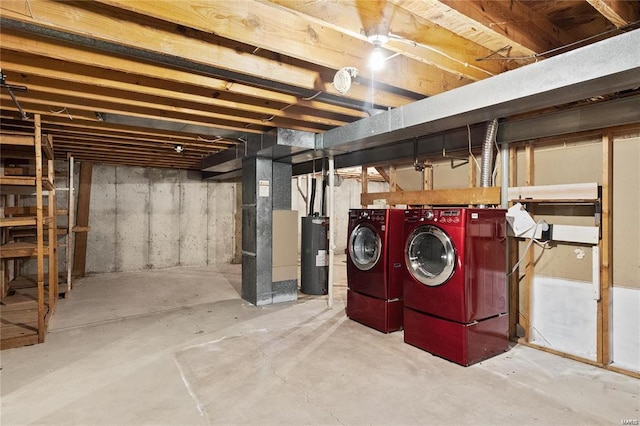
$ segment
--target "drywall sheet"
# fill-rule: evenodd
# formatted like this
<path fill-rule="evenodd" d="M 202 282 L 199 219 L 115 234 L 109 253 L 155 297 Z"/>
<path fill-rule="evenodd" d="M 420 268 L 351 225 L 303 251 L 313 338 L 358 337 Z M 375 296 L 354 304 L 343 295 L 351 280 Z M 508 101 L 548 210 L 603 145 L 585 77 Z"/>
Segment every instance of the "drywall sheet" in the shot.
<path fill-rule="evenodd" d="M 617 287 L 612 287 L 612 317 L 613 321 L 612 330 L 612 360 L 615 365 L 628 369 L 640 372 L 640 290 L 631 288 Z"/>
<path fill-rule="evenodd" d="M 564 352 L 595 360 L 596 356 L 596 341 L 597 329 L 596 325 L 597 313 L 597 303 L 592 298 L 592 288 L 591 283 L 537 275 L 534 278 L 532 296 L 532 342 Z"/>
<path fill-rule="evenodd" d="M 613 285 L 640 289 L 640 167 L 640 138 L 619 138 L 614 141 L 613 214 Z"/>

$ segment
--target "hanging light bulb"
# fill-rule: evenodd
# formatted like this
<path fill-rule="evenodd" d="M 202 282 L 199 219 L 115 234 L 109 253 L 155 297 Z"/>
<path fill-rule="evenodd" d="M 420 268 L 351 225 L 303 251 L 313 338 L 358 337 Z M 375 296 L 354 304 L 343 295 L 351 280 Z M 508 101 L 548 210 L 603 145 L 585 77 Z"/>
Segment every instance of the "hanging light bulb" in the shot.
<path fill-rule="evenodd" d="M 383 68 L 386 60 L 382 47 L 390 38 L 386 35 L 380 34 L 373 34 L 369 36 L 368 35 L 368 39 L 374 46 L 369 59 L 369 66 L 373 71 L 377 71 Z"/>
<path fill-rule="evenodd" d="M 369 66 L 373 71 L 377 71 L 381 70 L 384 66 L 385 61 L 385 57 L 381 47 L 378 43 L 375 43 L 369 59 Z"/>

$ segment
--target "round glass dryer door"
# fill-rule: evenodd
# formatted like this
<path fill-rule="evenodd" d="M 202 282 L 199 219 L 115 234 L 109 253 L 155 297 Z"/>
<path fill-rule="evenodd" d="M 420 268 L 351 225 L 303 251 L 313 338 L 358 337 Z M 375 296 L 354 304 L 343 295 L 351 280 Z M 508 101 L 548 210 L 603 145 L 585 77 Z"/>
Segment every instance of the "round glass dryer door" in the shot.
<path fill-rule="evenodd" d="M 381 251 L 381 240 L 378 234 L 370 227 L 361 223 L 355 227 L 350 236 L 349 243 L 349 249 L 351 258 L 355 266 L 360 270 L 365 271 L 374 267 L 379 259 Z"/>
<path fill-rule="evenodd" d="M 425 225 L 414 230 L 408 238 L 405 255 L 408 268 L 413 277 L 423 284 L 430 286 L 437 286 L 443 284 L 450 278 L 454 271 L 456 262 L 456 254 L 452 243 L 448 235 L 439 228 L 429 225 Z"/>

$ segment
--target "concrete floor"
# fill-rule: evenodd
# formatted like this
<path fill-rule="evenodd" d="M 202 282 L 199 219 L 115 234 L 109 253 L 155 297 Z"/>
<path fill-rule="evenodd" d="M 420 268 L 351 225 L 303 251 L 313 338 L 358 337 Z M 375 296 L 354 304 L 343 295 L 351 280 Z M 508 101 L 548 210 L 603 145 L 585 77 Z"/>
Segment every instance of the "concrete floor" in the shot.
<path fill-rule="evenodd" d="M 234 265 L 107 274 L 81 279 L 67 300 L 61 300 L 45 344 L 1 352 L 1 424 L 153 425 L 226 424 L 345 424 L 511 424 L 616 424 L 640 418 L 639 380 L 518 345 L 502 355 L 465 369 L 403 343 L 402 332 L 385 335 L 346 319 L 344 309 L 346 285 L 344 255 L 336 258 L 335 307 L 328 311 L 325 297 L 301 296 L 297 302 L 257 308 L 240 299 L 240 266 Z"/>

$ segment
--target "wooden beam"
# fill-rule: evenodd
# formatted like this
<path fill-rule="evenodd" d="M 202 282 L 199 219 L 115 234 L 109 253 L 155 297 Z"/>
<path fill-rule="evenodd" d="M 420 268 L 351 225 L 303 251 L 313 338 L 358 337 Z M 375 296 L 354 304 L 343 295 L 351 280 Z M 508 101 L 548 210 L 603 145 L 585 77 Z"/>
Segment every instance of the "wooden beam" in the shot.
<path fill-rule="evenodd" d="M 85 2 L 75 3 L 46 0 L 30 0 L 28 8 L 21 0 L 5 0 L 3 4 L 3 15 L 11 19 L 83 36 L 90 34 L 92 38 L 132 48 L 144 46 L 145 50 L 166 55 L 168 48 L 173 56 L 187 58 L 192 62 L 224 69 L 238 74 L 267 79 L 274 82 L 290 85 L 305 89 L 331 92 L 335 90 L 331 81 L 325 81 L 317 71 L 296 66 L 287 61 L 282 61 L 280 57 L 272 58 L 254 54 L 250 47 L 230 40 L 197 32 L 183 26 L 155 21 L 153 26 L 147 24 L 149 19 L 141 16 L 139 22 L 134 21 L 135 15 L 128 14 L 131 19 L 124 20 L 119 16 L 121 12 L 100 5 L 96 2 Z M 370 101 L 371 94 L 368 87 L 354 85 L 347 96 L 362 101 Z M 253 13 L 248 13 L 244 19 L 240 18 L 240 31 L 254 32 L 260 28 L 251 28 L 252 23 L 256 23 Z M 425 76 L 430 75 L 426 72 L 418 80 L 429 86 L 434 86 Z M 384 97 L 379 90 L 377 102 L 383 104 Z M 245 2 L 226 2 L 219 5 L 229 6 L 232 4 Z M 417 90 L 420 89 L 414 81 L 410 86 Z M 282 22 L 289 22 L 279 21 L 276 27 L 283 28 Z M 178 3 L 166 3 L 173 7 Z M 276 44 L 284 44 L 282 40 L 278 40 Z M 263 38 L 270 38 L 265 33 Z M 343 64 L 333 69 L 342 68 Z M 235 21 L 237 17 L 229 16 Z M 464 84 L 459 81 L 456 86 Z M 388 91 L 389 97 L 394 95 Z M 37 16 L 37 20 L 30 17 Z"/>
<path fill-rule="evenodd" d="M 37 299 L 38 307 L 37 311 L 38 315 L 38 343 L 44 342 L 46 333 L 45 312 L 45 306 L 44 301 L 45 297 L 44 286 L 44 258 L 45 254 L 44 239 L 44 234 L 43 189 L 42 183 L 43 173 L 42 143 L 41 124 L 41 119 L 40 115 L 34 115 L 35 154 L 36 184 L 36 215 L 37 219 L 36 223 L 37 259 Z M 49 244 L 53 244 L 50 240 Z"/>
<path fill-rule="evenodd" d="M 364 166 L 362 166 L 361 171 L 361 205 L 364 209 L 369 203 L 362 201 L 364 196 L 368 193 L 368 167 Z"/>
<path fill-rule="evenodd" d="M 411 205 L 457 205 L 480 204 L 500 204 L 500 187 L 491 187 L 489 188 L 469 188 L 438 190 L 407 191 L 361 194 L 361 204 L 366 205 L 373 204 L 374 200 L 383 199 L 390 205 L 404 204 Z"/>
<path fill-rule="evenodd" d="M 424 164 L 423 175 L 423 189 L 426 190 L 433 190 L 433 166 L 430 162 L 425 160 Z"/>
<path fill-rule="evenodd" d="M 0 46 L 6 51 L 13 51 L 38 57 L 51 58 L 67 63 L 84 65 L 98 68 L 106 72 L 115 71 L 159 80 L 165 89 L 170 90 L 184 85 L 210 91 L 212 96 L 223 97 L 230 95 L 241 96 L 255 99 L 256 104 L 267 105 L 277 102 L 280 108 L 291 105 L 348 115 L 360 117 L 367 117 L 365 112 L 313 100 L 306 100 L 297 96 L 280 93 L 272 90 L 245 85 L 240 82 L 229 82 L 221 79 L 157 65 L 123 57 L 115 56 L 95 50 L 87 50 L 71 45 L 32 35 L 25 35 L 21 33 L 3 28 L 3 33 L 0 39 Z M 381 95 L 388 106 L 398 106 L 408 103 L 412 99 L 401 96 Z"/>
<path fill-rule="evenodd" d="M 599 249 L 601 262 L 600 269 L 600 298 L 597 305 L 597 361 L 606 364 L 611 363 L 611 346 L 612 342 L 611 333 L 611 288 L 613 284 L 613 193 L 613 134 L 607 133 L 602 136 L 602 158 L 603 162 L 602 191 L 602 210 L 601 223 L 602 237 L 599 243 Z"/>
<path fill-rule="evenodd" d="M 79 184 L 76 219 L 76 225 L 82 227 L 89 227 L 89 214 L 91 190 L 92 169 L 93 165 L 91 162 L 83 161 L 80 166 Z M 74 276 L 84 277 L 86 272 L 87 233 L 83 232 L 75 235 L 74 260 L 73 259 Z"/>
<path fill-rule="evenodd" d="M 400 191 L 404 190 L 397 184 L 397 174 L 395 166 L 391 165 L 388 174 L 382 166 L 376 166 L 375 169 L 380 175 L 389 185 L 391 192 Z"/>
<path fill-rule="evenodd" d="M 391 2 L 417 16 L 431 22 L 483 47 L 491 52 L 496 52 L 507 46 L 511 47 L 503 53 L 497 55 L 504 56 L 530 56 L 536 52 L 516 42 L 506 34 L 501 31 L 495 31 L 493 27 L 481 22 L 475 20 L 471 17 L 465 15 L 437 0 L 390 0 Z"/>
<path fill-rule="evenodd" d="M 640 5 L 637 1 L 615 0 L 585 0 L 610 22 L 619 28 L 637 21 L 640 20 Z"/>
<path fill-rule="evenodd" d="M 330 27 L 346 35 L 366 41 L 366 35 L 362 30 L 378 25 L 385 20 L 383 26 L 389 29 L 391 33 L 410 42 L 392 39 L 385 45 L 386 49 L 421 62 L 432 64 L 442 70 L 475 81 L 506 71 L 505 63 L 478 63 L 475 58 L 489 55 L 492 51 L 459 35 L 390 2 L 304 2 L 293 0 L 269 0 L 273 3 L 285 7 L 288 12 L 293 10 L 301 17 L 310 18 L 321 25 Z"/>
<path fill-rule="evenodd" d="M 526 254 L 527 258 L 526 262 L 525 271 L 524 309 L 523 316 L 525 321 L 523 325 L 525 333 L 525 341 L 531 341 L 532 333 L 532 321 L 531 317 L 532 309 L 532 291 L 534 274 L 535 256 L 535 249 L 533 246 Z M 533 186 L 535 177 L 534 172 L 535 168 L 534 159 L 534 146 L 532 142 L 528 142 L 525 147 L 525 185 L 529 186 Z M 534 206 L 531 204 L 529 213 L 533 215 Z"/>
<path fill-rule="evenodd" d="M 486 26 L 525 47 L 539 53 L 573 42 L 575 39 L 568 33 L 552 23 L 547 17 L 532 10 L 525 2 L 513 1 L 507 2 L 488 0 L 471 1 L 439 0 L 444 4 Z"/>
<path fill-rule="evenodd" d="M 241 100 L 221 99 L 221 97 L 231 98 L 228 94 L 220 94 L 212 96 L 211 90 L 199 88 L 183 83 L 180 90 L 168 87 L 167 83 L 160 80 L 138 75 L 128 74 L 116 71 L 111 71 L 106 79 L 104 71 L 99 68 L 65 62 L 53 59 L 3 50 L 0 54 L 3 61 L 3 71 L 8 75 L 15 73 L 20 76 L 23 84 L 29 86 L 34 76 L 42 77 L 59 82 L 55 86 L 63 88 L 75 87 L 75 84 L 89 85 L 98 88 L 102 93 L 111 90 L 115 90 L 147 97 L 152 96 L 227 110 L 238 111 L 238 115 L 247 114 L 251 116 L 260 115 L 265 118 L 272 117 L 287 117 L 291 119 L 320 124 L 335 126 L 344 124 L 353 120 L 336 120 L 330 117 L 338 114 L 328 112 L 321 114 L 321 110 L 315 110 L 313 114 L 306 113 L 298 106 L 293 106 L 283 110 L 286 104 L 279 104 L 266 106 L 257 104 L 255 99 L 245 97 Z M 353 112 L 348 117 L 358 117 L 361 115 Z"/>
<path fill-rule="evenodd" d="M 519 292 L 519 285 L 520 281 L 518 272 L 517 270 L 509 275 L 509 333 L 510 339 L 515 340 L 517 337 L 517 326 L 519 322 Z M 509 187 L 517 186 L 517 147 L 513 143 L 509 148 Z M 508 269 L 510 272 L 517 263 L 519 259 L 519 241 L 511 237 L 508 241 L 509 255 Z"/>
<path fill-rule="evenodd" d="M 199 0 L 186 2 L 157 1 L 140 0 L 135 2 L 123 0 L 99 0 L 109 5 L 191 28 L 210 33 L 304 61 L 311 61 L 315 64 L 335 70 L 340 69 L 346 65 L 358 68 L 363 75 L 368 66 L 368 59 L 372 46 L 362 37 L 353 37 L 339 32 L 327 25 L 317 23 L 298 13 L 268 4 L 254 1 L 217 2 Z M 376 73 L 375 81 L 425 95 L 437 94 L 451 87 L 458 87 L 471 81 L 449 73 L 445 73 L 431 64 L 422 63 L 402 56 L 386 63 L 385 70 Z M 463 72 L 465 60 L 456 64 Z M 482 76 L 487 77 L 492 74 L 483 72 Z"/>

